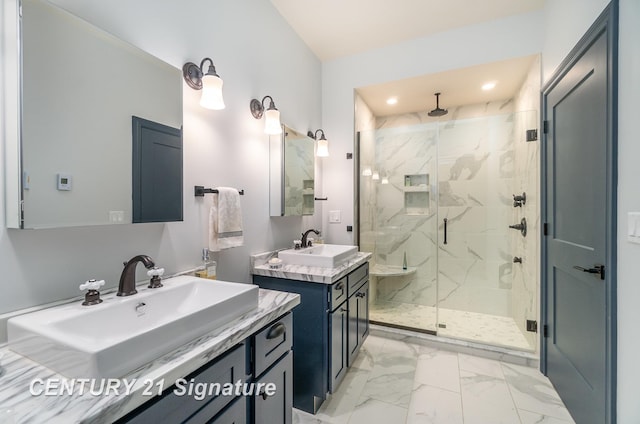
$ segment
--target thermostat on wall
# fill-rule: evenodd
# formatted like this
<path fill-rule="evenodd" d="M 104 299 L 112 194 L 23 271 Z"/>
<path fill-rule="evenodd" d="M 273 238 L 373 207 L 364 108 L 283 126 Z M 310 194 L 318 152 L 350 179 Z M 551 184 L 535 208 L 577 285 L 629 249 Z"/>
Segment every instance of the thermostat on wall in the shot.
<path fill-rule="evenodd" d="M 61 174 L 57 174 L 57 189 L 61 191 L 70 191 L 72 186 L 72 178 L 70 174 L 65 174 L 59 173 Z"/>

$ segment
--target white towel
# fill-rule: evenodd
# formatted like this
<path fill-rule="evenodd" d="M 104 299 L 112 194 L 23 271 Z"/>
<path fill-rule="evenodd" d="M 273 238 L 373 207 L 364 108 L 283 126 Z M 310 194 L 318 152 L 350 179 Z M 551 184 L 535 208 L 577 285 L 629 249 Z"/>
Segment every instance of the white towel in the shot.
<path fill-rule="evenodd" d="M 243 245 L 242 216 L 239 193 L 235 188 L 219 187 L 218 194 L 213 194 L 213 204 L 210 211 L 209 222 L 209 251 L 218 251 Z"/>

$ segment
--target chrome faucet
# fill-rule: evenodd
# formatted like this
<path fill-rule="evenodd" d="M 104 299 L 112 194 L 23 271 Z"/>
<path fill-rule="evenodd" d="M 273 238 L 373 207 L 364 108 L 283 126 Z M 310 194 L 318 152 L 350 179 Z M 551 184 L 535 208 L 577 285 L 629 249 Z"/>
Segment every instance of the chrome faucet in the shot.
<path fill-rule="evenodd" d="M 140 261 L 148 269 L 154 268 L 155 264 L 152 258 L 146 255 L 138 255 L 123 264 L 125 265 L 120 278 L 117 296 L 129 296 L 137 293 L 135 279 L 135 272 L 136 266 Z"/>
<path fill-rule="evenodd" d="M 314 229 L 310 229 L 302 233 L 302 237 L 301 242 L 302 248 L 310 247 L 310 245 L 307 239 L 309 234 L 309 233 L 313 232 L 317 235 L 320 235 L 320 231 Z"/>

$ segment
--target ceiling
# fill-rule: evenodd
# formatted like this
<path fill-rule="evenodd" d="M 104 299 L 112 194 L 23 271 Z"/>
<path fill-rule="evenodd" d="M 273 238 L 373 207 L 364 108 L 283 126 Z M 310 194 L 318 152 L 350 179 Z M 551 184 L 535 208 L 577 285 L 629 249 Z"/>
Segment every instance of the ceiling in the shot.
<path fill-rule="evenodd" d="M 398 43 L 404 41 L 470 25 L 543 9 L 544 0 L 379 0 L 270 0 L 284 18 L 322 62 L 353 54 Z"/>
<path fill-rule="evenodd" d="M 544 0 L 486 0 L 480 1 L 456 0 L 270 0 L 284 18 L 321 61 L 326 61 L 461 27 L 543 9 Z M 435 109 L 435 92 L 441 92 L 440 107 L 444 108 L 507 99 L 514 96 L 524 80 L 535 56 L 529 56 L 511 60 L 488 64 L 358 88 L 358 92 L 371 109 L 375 116 L 382 116 Z M 496 87 L 490 91 L 483 91 L 480 87 L 488 81 L 496 81 Z M 398 103 L 391 107 L 385 101 L 392 96 L 397 97 Z"/>
<path fill-rule="evenodd" d="M 441 92 L 440 101 L 440 107 L 445 109 L 454 106 L 485 103 L 491 101 L 508 99 L 513 97 L 520 88 L 536 56 L 530 56 L 427 75 L 358 88 L 357 91 L 371 110 L 374 116 L 382 116 L 432 110 L 436 107 L 436 99 L 434 93 Z M 495 88 L 487 91 L 482 90 L 482 85 L 489 82 L 495 82 Z M 387 105 L 386 100 L 391 97 L 395 97 L 398 102 L 394 105 Z"/>

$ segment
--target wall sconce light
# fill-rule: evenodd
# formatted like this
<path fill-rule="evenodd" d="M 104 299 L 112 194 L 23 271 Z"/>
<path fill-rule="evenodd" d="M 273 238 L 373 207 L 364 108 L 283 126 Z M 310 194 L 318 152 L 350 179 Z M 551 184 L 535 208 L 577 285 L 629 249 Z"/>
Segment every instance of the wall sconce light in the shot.
<path fill-rule="evenodd" d="M 372 171 L 371 167 L 367 166 L 363 168 L 362 175 L 363 176 L 372 176 Z"/>
<path fill-rule="evenodd" d="M 377 171 L 373 171 L 372 178 L 372 180 L 379 180 L 380 178 L 380 176 L 378 172 Z"/>
<path fill-rule="evenodd" d="M 223 81 L 216 72 L 213 62 L 210 58 L 204 58 L 199 67 L 195 63 L 187 62 L 183 67 L 183 77 L 188 86 L 196 90 L 202 90 L 200 105 L 205 108 L 215 110 L 220 110 L 225 108 L 222 92 Z M 203 68 L 206 61 L 211 62 L 208 69 L 205 74 Z"/>
<path fill-rule="evenodd" d="M 314 134 L 310 131 L 306 134 L 317 141 L 316 157 L 329 157 L 328 145 L 328 141 L 325 136 L 323 129 L 318 129 Z M 320 137 L 318 140 L 318 132 L 321 132 Z"/>
<path fill-rule="evenodd" d="M 250 109 L 252 114 L 255 119 L 261 119 L 264 114 L 265 118 L 265 127 L 264 131 L 266 134 L 275 135 L 283 133 L 280 121 L 280 113 L 276 107 L 271 96 L 265 96 L 262 100 L 252 99 L 250 103 Z M 269 107 L 265 110 L 264 102 L 268 98 L 270 101 Z"/>

